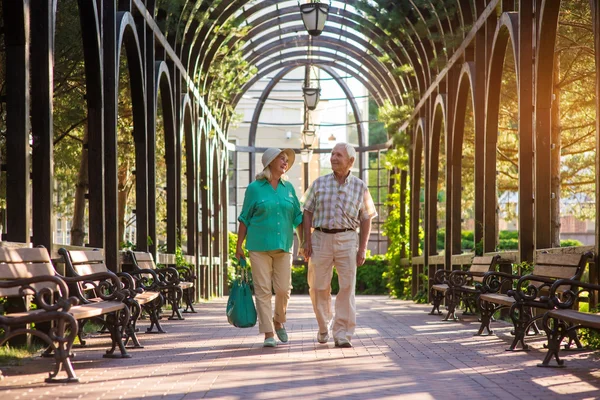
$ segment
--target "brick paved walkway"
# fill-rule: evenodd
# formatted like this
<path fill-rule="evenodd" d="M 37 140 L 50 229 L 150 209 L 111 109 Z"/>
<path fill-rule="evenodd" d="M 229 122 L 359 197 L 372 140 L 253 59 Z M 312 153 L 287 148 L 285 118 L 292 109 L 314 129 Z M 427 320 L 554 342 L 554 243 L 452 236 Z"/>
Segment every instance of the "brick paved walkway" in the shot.
<path fill-rule="evenodd" d="M 74 368 L 81 382 L 77 384 L 43 384 L 52 360 L 37 358 L 18 366 L 2 366 L 6 378 L 0 382 L 1 399 L 83 398 L 126 399 L 146 398 L 189 399 L 211 398 L 232 399 L 461 399 L 546 399 L 561 398 L 568 393 L 575 399 L 600 397 L 600 371 L 596 353 L 584 352 L 563 352 L 568 367 L 563 369 L 545 369 L 534 366 L 543 358 L 542 339 L 534 341 L 535 350 L 528 352 L 505 352 L 510 337 L 508 325 L 499 322 L 494 325 L 499 336 L 473 337 L 478 323 L 473 319 L 457 323 L 441 321 L 441 317 L 425 314 L 431 307 L 375 296 L 358 297 L 358 326 L 353 349 L 337 349 L 332 343 L 321 345 L 315 342 L 316 327 L 309 298 L 305 296 L 292 296 L 287 326 L 291 343 L 272 349 L 264 348 L 257 328 L 239 329 L 228 326 L 224 315 L 225 299 L 199 305 L 199 314 L 188 316 L 185 321 L 164 321 L 168 333 L 164 335 L 139 334 L 145 349 L 132 350 L 132 359 L 103 359 L 101 355 L 108 342 L 102 336 L 90 340 L 90 348 L 76 350 Z"/>

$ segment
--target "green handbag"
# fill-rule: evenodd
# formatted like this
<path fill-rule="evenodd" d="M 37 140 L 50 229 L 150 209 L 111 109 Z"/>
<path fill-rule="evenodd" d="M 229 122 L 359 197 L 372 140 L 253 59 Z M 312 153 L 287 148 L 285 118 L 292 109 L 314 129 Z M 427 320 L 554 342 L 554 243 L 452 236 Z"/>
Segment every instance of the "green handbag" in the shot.
<path fill-rule="evenodd" d="M 239 328 L 247 328 L 252 327 L 256 324 L 257 318 L 256 310 L 252 295 L 252 291 L 249 283 L 250 281 L 249 272 L 247 268 L 245 258 L 240 259 L 240 277 L 234 280 L 228 299 L 226 311 L 228 322 L 232 325 Z"/>

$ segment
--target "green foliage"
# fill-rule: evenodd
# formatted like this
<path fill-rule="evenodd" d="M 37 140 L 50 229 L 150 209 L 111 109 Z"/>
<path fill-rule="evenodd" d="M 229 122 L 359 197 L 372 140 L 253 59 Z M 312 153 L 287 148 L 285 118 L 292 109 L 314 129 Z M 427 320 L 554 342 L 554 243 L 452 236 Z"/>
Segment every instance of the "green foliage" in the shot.
<path fill-rule="evenodd" d="M 519 263 L 513 263 L 512 266 L 512 273 L 516 275 L 525 275 L 530 274 L 533 272 L 534 264 L 530 262 L 524 261 L 523 261 Z"/>
<path fill-rule="evenodd" d="M 357 268 L 356 289 L 356 294 L 372 295 L 379 294 L 388 294 L 385 275 L 387 266 L 387 262 L 384 256 L 368 256 L 364 265 Z M 309 294 L 309 286 L 307 280 L 307 265 L 301 265 L 297 266 L 292 266 L 292 294 Z M 338 273 L 334 267 L 331 283 L 331 289 L 333 294 L 339 293 Z"/>
<path fill-rule="evenodd" d="M 596 330 L 587 328 L 581 328 L 578 330 L 579 338 L 583 345 L 591 349 L 596 350 L 600 349 L 600 332 Z M 579 312 L 586 312 L 597 313 L 599 312 L 597 308 L 593 308 L 590 312 L 589 307 L 589 303 L 585 302 L 579 302 Z"/>
<path fill-rule="evenodd" d="M 573 239 L 564 239 L 560 241 L 560 247 L 569 247 L 582 246 L 583 244 L 583 243 L 577 240 Z"/>

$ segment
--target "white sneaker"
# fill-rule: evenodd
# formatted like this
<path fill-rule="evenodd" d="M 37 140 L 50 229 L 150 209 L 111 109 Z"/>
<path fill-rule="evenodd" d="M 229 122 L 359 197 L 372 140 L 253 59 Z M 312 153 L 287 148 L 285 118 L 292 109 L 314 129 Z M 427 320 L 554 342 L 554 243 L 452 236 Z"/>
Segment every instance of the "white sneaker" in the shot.
<path fill-rule="evenodd" d="M 329 338 L 329 333 L 327 332 L 323 333 L 319 332 L 317 335 L 317 341 L 322 344 L 324 344 L 328 342 Z"/>

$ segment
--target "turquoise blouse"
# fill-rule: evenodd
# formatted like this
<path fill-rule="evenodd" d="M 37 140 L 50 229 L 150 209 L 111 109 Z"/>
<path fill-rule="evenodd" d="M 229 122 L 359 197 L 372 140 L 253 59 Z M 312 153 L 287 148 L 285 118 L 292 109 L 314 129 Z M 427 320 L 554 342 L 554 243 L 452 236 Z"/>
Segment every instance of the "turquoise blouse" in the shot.
<path fill-rule="evenodd" d="M 246 244 L 246 249 L 250 251 L 270 251 L 280 249 L 291 253 L 293 245 L 293 231 L 302 221 L 302 211 L 292 183 L 280 181 L 275 191 L 267 179 L 252 182 L 247 188 L 241 213 L 237 219 L 246 225 L 247 229 Z"/>

